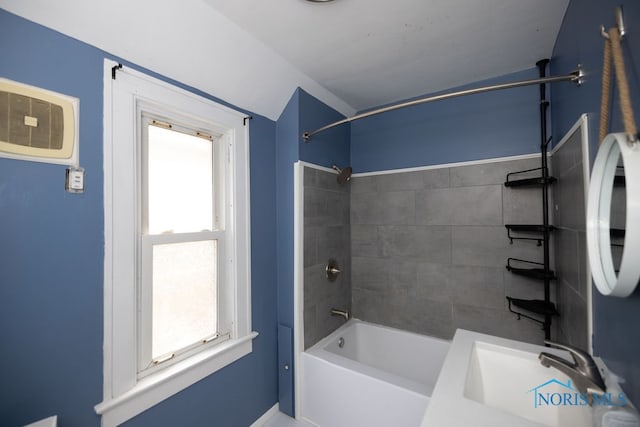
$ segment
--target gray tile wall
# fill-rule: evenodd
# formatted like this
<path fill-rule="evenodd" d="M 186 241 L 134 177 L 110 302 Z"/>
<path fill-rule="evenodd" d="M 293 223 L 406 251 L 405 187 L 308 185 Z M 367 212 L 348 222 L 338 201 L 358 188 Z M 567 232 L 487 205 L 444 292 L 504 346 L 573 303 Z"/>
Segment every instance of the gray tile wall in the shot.
<path fill-rule="evenodd" d="M 350 203 L 349 184 L 338 185 L 335 174 L 305 166 L 304 171 L 304 333 L 305 350 L 345 322 L 344 318 L 331 316 L 329 311 L 333 308 L 346 309 L 351 310 L 351 282 Z M 328 282 L 325 273 L 326 264 L 329 258 L 336 258 L 342 272 L 335 282 Z"/>
<path fill-rule="evenodd" d="M 351 183 L 351 222 L 352 292 L 353 314 L 360 319 L 425 334 L 451 339 L 457 327 L 504 337 L 539 343 L 544 336 L 540 326 L 525 319 L 519 321 L 506 308 L 505 295 L 526 298 L 543 298 L 542 282 L 511 275 L 505 268 L 507 257 L 514 257 L 542 261 L 542 250 L 534 242 L 524 241 L 509 243 L 504 223 L 540 223 L 542 219 L 540 189 L 508 189 L 503 185 L 507 172 L 539 167 L 538 158 L 467 166 L 352 178 Z"/>
<path fill-rule="evenodd" d="M 553 174 L 558 180 L 554 185 L 554 224 L 558 229 L 553 235 L 557 282 L 557 304 L 559 313 L 557 340 L 588 350 L 587 310 L 587 293 L 590 288 L 590 277 L 586 277 L 587 271 L 585 212 L 585 202 L 582 155 L 582 144 L 580 132 L 576 132 L 552 157 L 551 162 Z"/>

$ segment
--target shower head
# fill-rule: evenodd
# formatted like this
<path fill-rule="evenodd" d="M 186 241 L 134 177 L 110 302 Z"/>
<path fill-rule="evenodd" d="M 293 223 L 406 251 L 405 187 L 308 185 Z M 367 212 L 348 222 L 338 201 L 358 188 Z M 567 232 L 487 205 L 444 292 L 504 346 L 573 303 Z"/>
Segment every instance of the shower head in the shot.
<path fill-rule="evenodd" d="M 352 169 L 350 166 L 344 167 L 346 168 L 341 169 L 337 166 L 335 164 L 331 167 L 338 172 L 337 181 L 340 184 L 344 184 L 350 180 L 351 178 L 352 173 Z"/>

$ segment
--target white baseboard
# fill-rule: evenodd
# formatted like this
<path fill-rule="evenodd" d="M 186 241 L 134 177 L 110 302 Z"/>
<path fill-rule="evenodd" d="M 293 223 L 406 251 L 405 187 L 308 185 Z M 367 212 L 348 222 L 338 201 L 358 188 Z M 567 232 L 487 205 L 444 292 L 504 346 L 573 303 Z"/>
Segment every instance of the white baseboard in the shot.
<path fill-rule="evenodd" d="M 276 415 L 279 411 L 279 403 L 276 403 L 276 404 L 263 414 L 263 415 L 250 425 L 250 427 L 261 427 L 272 417 Z"/>
<path fill-rule="evenodd" d="M 23 427 L 56 427 L 57 425 L 57 416 L 53 416 L 46 419 L 41 420 L 25 426 Z"/>

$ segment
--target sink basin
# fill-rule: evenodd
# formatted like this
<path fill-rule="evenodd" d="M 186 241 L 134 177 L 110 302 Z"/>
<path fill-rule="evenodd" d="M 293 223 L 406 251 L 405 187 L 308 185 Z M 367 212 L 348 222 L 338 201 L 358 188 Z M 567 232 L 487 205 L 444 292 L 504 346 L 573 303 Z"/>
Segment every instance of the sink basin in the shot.
<path fill-rule="evenodd" d="M 465 384 L 463 392 L 464 397 L 485 405 L 546 426 L 585 426 L 591 423 L 591 408 L 584 402 L 568 377 L 559 371 L 542 366 L 538 359 L 538 354 L 475 340 L 470 354 Z"/>
<path fill-rule="evenodd" d="M 570 378 L 556 369 L 543 367 L 538 360 L 538 355 L 542 350 L 568 359 L 568 353 L 564 351 L 464 330 L 457 329 L 423 418 L 422 427 L 484 427 L 506 426 L 513 427 L 556 426 L 569 427 L 591 426 L 593 422 L 593 409 L 585 403 Z M 597 358 L 595 362 L 604 367 Z"/>

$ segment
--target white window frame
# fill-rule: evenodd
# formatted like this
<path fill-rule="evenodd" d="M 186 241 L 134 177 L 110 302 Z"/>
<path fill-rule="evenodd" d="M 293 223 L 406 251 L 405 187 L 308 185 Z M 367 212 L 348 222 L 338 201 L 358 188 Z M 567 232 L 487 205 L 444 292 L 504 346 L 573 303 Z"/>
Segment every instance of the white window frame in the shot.
<path fill-rule="evenodd" d="M 139 281 L 138 356 L 139 362 L 138 377 L 142 378 L 203 350 L 203 346 L 214 346 L 231 337 L 231 328 L 233 324 L 233 297 L 234 277 L 232 269 L 226 266 L 233 265 L 233 255 L 226 252 L 227 242 L 233 242 L 233 227 L 226 227 L 225 220 L 233 214 L 232 205 L 225 199 L 234 191 L 230 184 L 234 181 L 228 176 L 231 170 L 228 165 L 230 142 L 231 136 L 218 126 L 196 120 L 192 117 L 166 117 L 167 111 L 162 111 L 146 102 L 140 102 L 137 106 L 136 118 L 141 118 L 138 133 L 140 138 L 141 167 L 139 171 L 139 179 L 141 195 L 139 258 L 140 262 Z M 152 356 L 152 307 L 153 285 L 152 268 L 153 246 L 159 244 L 184 243 L 215 239 L 217 246 L 217 303 L 216 312 L 218 330 L 203 342 L 193 343 L 187 348 L 176 348 L 172 356 L 163 358 L 155 365 Z M 149 139 L 147 127 L 154 122 L 160 122 L 166 125 L 171 125 L 171 130 L 188 133 L 193 136 L 204 135 L 211 141 L 212 149 L 213 192 L 212 197 L 212 231 L 202 231 L 154 234 L 148 234 L 148 189 L 147 184 Z"/>
<path fill-rule="evenodd" d="M 106 59 L 104 65 L 104 204 L 105 238 L 104 279 L 104 369 L 103 401 L 95 406 L 95 411 L 102 416 L 102 425 L 106 427 L 118 425 L 251 352 L 253 339 L 258 333 L 251 331 L 250 214 L 248 126 L 244 125 L 246 115 L 142 73 L 126 68 L 117 71 L 116 79 L 112 79 L 112 68 L 118 64 Z M 139 344 L 138 283 L 140 272 L 141 193 L 139 188 L 141 148 L 137 141 L 140 134 L 139 119 L 141 104 L 147 111 L 155 106 L 161 111 L 172 111 L 176 114 L 206 122 L 221 134 L 227 147 L 229 181 L 226 185 L 230 195 L 225 220 L 225 232 L 230 233 L 225 242 L 225 279 L 233 282 L 232 290 L 219 305 L 231 310 L 231 326 L 228 339 L 208 345 L 184 358 L 144 376 L 139 375 Z"/>

